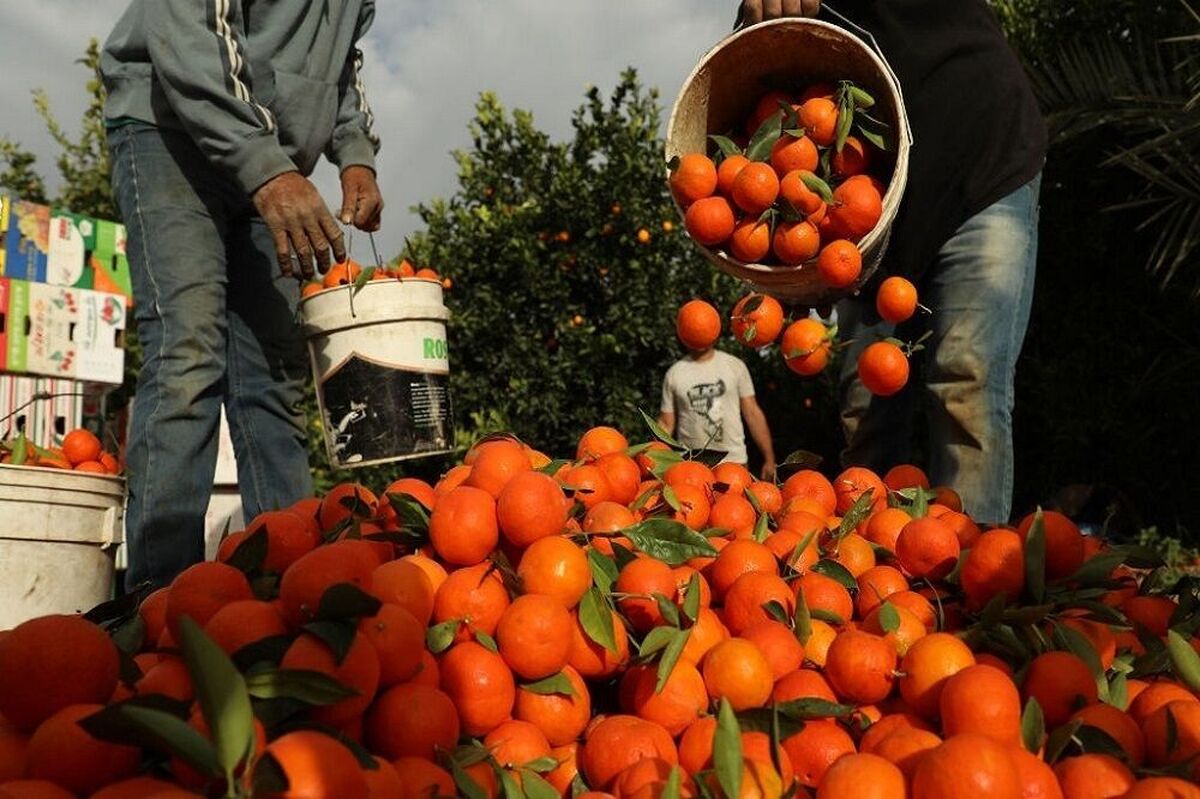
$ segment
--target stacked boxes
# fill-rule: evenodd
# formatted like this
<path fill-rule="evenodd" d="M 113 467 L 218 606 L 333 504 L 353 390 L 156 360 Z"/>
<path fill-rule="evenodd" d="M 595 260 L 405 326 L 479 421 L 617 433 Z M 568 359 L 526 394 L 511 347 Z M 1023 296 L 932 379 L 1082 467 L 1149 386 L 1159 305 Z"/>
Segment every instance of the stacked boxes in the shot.
<path fill-rule="evenodd" d="M 82 425 L 84 399 L 80 394 L 80 384 L 74 381 L 4 375 L 0 375 L 0 439 L 6 439 L 22 433 L 29 439 L 42 446 L 60 445 L 66 433 Z"/>

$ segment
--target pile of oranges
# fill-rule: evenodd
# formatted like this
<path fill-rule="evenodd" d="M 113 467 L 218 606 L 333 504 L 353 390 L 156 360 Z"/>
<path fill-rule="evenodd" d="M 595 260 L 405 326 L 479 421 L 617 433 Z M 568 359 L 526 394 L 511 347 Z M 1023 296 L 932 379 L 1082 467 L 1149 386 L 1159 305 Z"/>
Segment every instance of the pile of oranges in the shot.
<path fill-rule="evenodd" d="M 29 440 L 22 435 L 7 441 L 0 441 L 0 464 L 42 467 L 105 475 L 120 475 L 123 468 L 115 455 L 104 450 L 100 439 L 87 429 L 80 428 L 69 431 L 64 437 L 61 446 L 42 447 Z"/>
<path fill-rule="evenodd" d="M 802 376 L 811 377 L 824 371 L 837 345 L 837 329 L 810 315 L 789 322 L 782 304 L 768 294 L 751 293 L 740 299 L 731 310 L 729 320 L 731 333 L 741 343 L 753 349 L 761 349 L 779 341 L 781 355 L 789 369 Z M 886 397 L 896 394 L 907 384 L 910 375 L 909 356 L 921 346 L 907 344 L 896 339 L 888 338 L 870 344 L 860 351 L 856 370 L 864 386 L 873 394 Z M 691 350 L 702 351 L 714 345 L 720 336 L 722 328 L 721 315 L 715 307 L 702 299 L 693 299 L 681 306 L 676 315 L 676 333 L 681 342 Z M 894 303 L 911 299 L 910 317 L 916 306 L 916 292 L 909 280 L 890 276 L 879 289 L 876 304 L 891 311 Z"/>
<path fill-rule="evenodd" d="M 572 461 L 554 461 L 510 436 L 485 439 L 434 486 L 405 477 L 378 495 L 356 483 L 266 514 L 224 539 L 217 560 L 190 567 L 168 587 L 103 606 L 88 615 L 35 618 L 0 636 L 0 797 L 441 797 L 817 797 L 821 799 L 1193 798 L 1200 754 L 1200 658 L 1195 651 L 1197 581 L 1166 574 L 1145 551 L 1104 545 L 1055 512 L 1038 512 L 1009 527 L 981 530 L 948 487 L 931 488 L 920 468 L 900 465 L 883 475 L 852 467 L 833 477 L 802 468 L 779 484 L 756 481 L 743 465 L 706 463 L 658 430 L 655 441 L 633 447 L 615 428 L 595 427 L 582 436 Z"/>
<path fill-rule="evenodd" d="M 449 277 L 444 278 L 434 269 L 427 267 L 418 268 L 406 259 L 402 259 L 394 265 L 363 267 L 351 258 L 345 261 L 333 264 L 321 279 L 308 282 L 301 289 L 301 297 L 306 298 L 323 290 L 343 286 L 360 284 L 368 280 L 404 280 L 408 279 L 427 280 L 441 283 L 444 289 L 448 290 L 453 286 Z"/>
<path fill-rule="evenodd" d="M 794 266 L 814 261 L 822 280 L 833 289 L 852 287 L 862 272 L 862 256 L 856 244 L 875 228 L 882 214 L 886 186 L 868 171 L 885 160 L 884 139 L 852 123 L 866 119 L 874 99 L 846 80 L 836 85 L 825 83 L 811 85 L 796 93 L 772 91 L 760 98 L 740 135 L 714 136 L 715 155 L 702 152 L 687 153 L 671 163 L 669 182 L 673 195 L 684 210 L 685 225 L 693 240 L 703 247 L 725 251 L 730 257 L 745 263 Z"/>

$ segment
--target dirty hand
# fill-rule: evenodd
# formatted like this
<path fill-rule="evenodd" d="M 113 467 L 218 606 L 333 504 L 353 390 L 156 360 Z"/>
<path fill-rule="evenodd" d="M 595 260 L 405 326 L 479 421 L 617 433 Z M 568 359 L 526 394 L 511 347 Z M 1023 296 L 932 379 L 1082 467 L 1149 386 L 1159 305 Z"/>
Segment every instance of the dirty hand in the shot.
<path fill-rule="evenodd" d="M 813 17 L 817 15 L 820 7 L 820 0 L 743 0 L 739 17 L 744 24 L 750 25 L 766 20 L 789 16 Z"/>
<path fill-rule="evenodd" d="M 324 273 L 332 261 L 344 261 L 346 256 L 342 240 L 343 234 L 325 204 L 315 186 L 298 172 L 287 172 L 273 178 L 256 190 L 253 195 L 254 205 L 272 233 L 279 266 L 285 276 L 295 276 L 291 253 L 295 252 L 302 278 L 309 279 L 314 275 L 314 258 L 318 270 Z"/>
<path fill-rule="evenodd" d="M 339 219 L 343 224 L 352 224 L 362 231 L 373 232 L 379 229 L 383 202 L 376 180 L 375 172 L 366 166 L 354 165 L 346 168 L 341 172 L 341 183 L 343 191 L 343 201 Z"/>
<path fill-rule="evenodd" d="M 760 471 L 760 476 L 763 481 L 770 482 L 774 482 L 776 477 L 777 467 L 774 460 L 766 460 L 763 464 Z"/>

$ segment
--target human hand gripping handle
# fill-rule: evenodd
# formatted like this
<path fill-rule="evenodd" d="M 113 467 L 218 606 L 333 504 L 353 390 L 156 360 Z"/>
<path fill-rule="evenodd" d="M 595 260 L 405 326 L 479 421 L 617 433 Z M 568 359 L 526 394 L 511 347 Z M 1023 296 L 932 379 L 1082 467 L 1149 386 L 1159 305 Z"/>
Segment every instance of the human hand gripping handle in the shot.
<path fill-rule="evenodd" d="M 269 180 L 254 192 L 252 201 L 273 235 L 277 259 L 283 275 L 295 276 L 292 260 L 293 251 L 302 277 L 307 280 L 314 276 L 314 260 L 318 270 L 323 273 L 329 268 L 331 261 L 340 262 L 347 258 L 343 242 L 344 235 L 326 206 L 315 186 L 298 172 L 286 172 Z"/>
<path fill-rule="evenodd" d="M 363 231 L 372 232 L 379 230 L 383 201 L 376 180 L 375 171 L 365 166 L 353 165 L 345 168 L 341 173 L 341 181 L 343 192 L 343 201 L 339 219 L 344 224 L 351 224 Z"/>
<path fill-rule="evenodd" d="M 767 20 L 790 16 L 814 17 L 818 14 L 820 7 L 820 0 L 743 0 L 739 12 L 739 20 L 741 24 L 750 25 Z"/>

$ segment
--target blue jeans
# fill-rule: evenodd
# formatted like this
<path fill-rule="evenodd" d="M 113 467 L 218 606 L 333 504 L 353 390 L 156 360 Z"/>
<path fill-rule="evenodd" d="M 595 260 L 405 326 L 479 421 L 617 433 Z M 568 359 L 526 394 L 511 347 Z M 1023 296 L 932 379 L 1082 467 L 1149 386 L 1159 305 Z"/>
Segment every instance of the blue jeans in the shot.
<path fill-rule="evenodd" d="M 184 134 L 141 124 L 128 124 L 109 131 L 114 192 L 128 231 L 127 250 L 131 270 L 138 335 L 143 352 L 126 455 L 129 493 L 126 520 L 128 556 L 127 586 L 146 581 L 165 586 L 182 570 L 204 559 L 204 521 L 214 478 L 220 409 L 225 406 L 237 459 L 239 484 L 246 518 L 292 503 L 312 493 L 302 404 L 308 363 L 297 322 L 298 282 L 280 276 L 271 237 L 246 194 L 208 162 Z"/>
<path fill-rule="evenodd" d="M 1040 176 L 966 221 L 946 243 L 918 285 L 919 301 L 934 311 L 931 317 L 921 312 L 898 330 L 878 318 L 872 294 L 840 303 L 837 310 L 842 340 L 853 339 L 839 379 L 843 395 L 842 420 L 848 444 L 842 458 L 846 465 L 864 465 L 880 472 L 910 460 L 914 413 L 923 405 L 928 425 L 929 476 L 933 485 L 949 485 L 961 495 L 965 511 L 984 524 L 1008 522 L 1013 485 L 1012 417 L 1015 368 L 1029 321 L 1037 256 Z M 933 333 L 912 360 L 913 370 L 908 387 L 890 398 L 873 397 L 856 377 L 857 355 L 870 343 L 890 335 L 913 341 L 926 329 Z"/>

